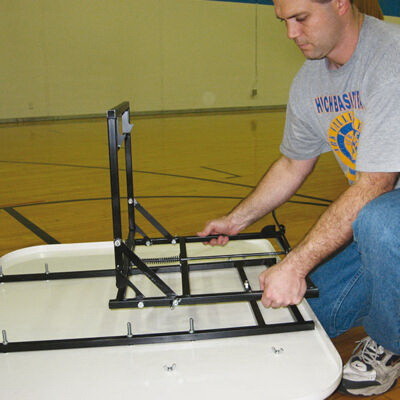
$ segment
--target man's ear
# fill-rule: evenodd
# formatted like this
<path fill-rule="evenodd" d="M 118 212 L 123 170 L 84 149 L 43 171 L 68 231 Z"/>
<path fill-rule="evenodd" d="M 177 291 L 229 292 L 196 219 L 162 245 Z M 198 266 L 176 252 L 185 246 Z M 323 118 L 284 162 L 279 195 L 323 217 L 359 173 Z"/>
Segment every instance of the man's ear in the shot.
<path fill-rule="evenodd" d="M 352 6 L 350 0 L 333 0 L 335 6 L 339 15 L 343 15 L 347 13 Z"/>

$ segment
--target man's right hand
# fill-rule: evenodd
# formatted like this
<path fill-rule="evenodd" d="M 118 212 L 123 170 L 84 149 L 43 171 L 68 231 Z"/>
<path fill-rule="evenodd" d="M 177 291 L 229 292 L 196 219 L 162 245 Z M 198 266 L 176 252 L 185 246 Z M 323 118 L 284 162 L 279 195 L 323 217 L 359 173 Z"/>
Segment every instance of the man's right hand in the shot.
<path fill-rule="evenodd" d="M 208 244 L 212 246 L 219 245 L 223 246 L 229 241 L 229 237 L 226 235 L 235 235 L 239 233 L 243 228 L 233 223 L 229 216 L 224 216 L 207 222 L 203 230 L 197 233 L 198 236 L 203 237 L 211 235 L 219 235 L 217 239 L 212 239 L 208 242 L 203 243 Z"/>

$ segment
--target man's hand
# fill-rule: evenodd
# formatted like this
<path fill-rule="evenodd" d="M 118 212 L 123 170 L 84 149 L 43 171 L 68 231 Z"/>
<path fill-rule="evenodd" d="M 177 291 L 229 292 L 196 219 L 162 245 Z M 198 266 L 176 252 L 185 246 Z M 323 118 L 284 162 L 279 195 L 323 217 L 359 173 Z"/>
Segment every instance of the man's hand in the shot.
<path fill-rule="evenodd" d="M 262 303 L 265 307 L 277 308 L 286 306 L 299 304 L 302 300 L 305 294 L 307 286 L 305 279 L 295 268 L 287 263 L 284 260 L 276 265 L 269 268 L 260 274 L 259 278 L 261 290 L 263 290 Z"/>
<path fill-rule="evenodd" d="M 228 235 L 235 235 L 239 233 L 242 228 L 236 224 L 234 224 L 229 216 L 224 216 L 217 219 L 207 222 L 206 225 L 202 231 L 197 233 L 198 236 L 203 237 L 211 235 L 219 235 L 217 239 L 212 239 L 208 242 L 205 242 L 205 244 L 209 244 L 213 246 L 218 245 L 225 245 L 229 240 Z"/>

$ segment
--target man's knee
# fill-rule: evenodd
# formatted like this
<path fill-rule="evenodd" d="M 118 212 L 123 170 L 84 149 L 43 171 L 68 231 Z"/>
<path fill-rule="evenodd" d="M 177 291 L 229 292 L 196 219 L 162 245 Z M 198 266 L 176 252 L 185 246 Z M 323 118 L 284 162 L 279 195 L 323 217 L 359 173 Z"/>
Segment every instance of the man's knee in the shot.
<path fill-rule="evenodd" d="M 358 242 L 365 240 L 371 240 L 375 244 L 380 241 L 384 241 L 393 237 L 400 227 L 400 190 L 396 190 L 384 194 L 368 203 L 362 208 L 353 224 L 354 239 Z"/>

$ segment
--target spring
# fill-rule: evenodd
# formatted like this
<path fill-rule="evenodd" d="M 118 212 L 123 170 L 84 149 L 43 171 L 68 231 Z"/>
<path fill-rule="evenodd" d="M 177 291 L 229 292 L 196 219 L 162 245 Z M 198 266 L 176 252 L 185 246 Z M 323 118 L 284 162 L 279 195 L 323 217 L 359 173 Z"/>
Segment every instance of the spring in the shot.
<path fill-rule="evenodd" d="M 151 264 L 158 264 L 169 263 L 178 262 L 178 264 L 180 260 L 179 256 L 170 256 L 172 257 L 168 257 L 152 258 L 142 259 L 143 262 Z"/>

